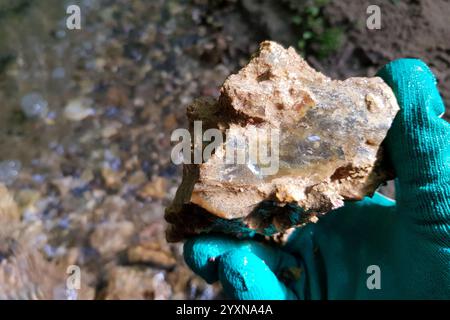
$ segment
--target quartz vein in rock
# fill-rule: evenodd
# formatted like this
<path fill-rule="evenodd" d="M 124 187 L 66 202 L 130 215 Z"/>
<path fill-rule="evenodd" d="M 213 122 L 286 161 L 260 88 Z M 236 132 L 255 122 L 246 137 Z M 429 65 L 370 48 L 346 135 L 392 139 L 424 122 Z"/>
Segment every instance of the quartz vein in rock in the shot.
<path fill-rule="evenodd" d="M 178 241 L 193 234 L 216 231 L 238 234 L 245 232 L 254 232 L 266 235 L 277 235 L 294 226 L 317 220 L 317 216 L 342 206 L 344 200 L 356 200 L 373 193 L 378 186 L 389 178 L 388 170 L 384 167 L 382 143 L 399 108 L 392 90 L 379 78 L 350 78 L 344 81 L 333 80 L 314 70 L 292 48 L 286 49 L 273 42 L 265 41 L 260 46 L 259 51 L 239 73 L 229 76 L 221 88 L 221 95 L 218 101 L 207 98 L 198 99 L 189 107 L 187 113 L 192 131 L 194 121 L 202 121 L 203 129 L 220 128 L 225 140 L 210 158 L 200 164 L 185 164 L 182 182 L 172 204 L 166 210 L 166 218 L 169 223 L 167 237 L 169 241 Z M 248 142 L 254 135 L 256 129 L 267 133 L 267 144 L 273 142 L 269 132 L 279 132 L 278 169 L 273 175 L 260 174 L 262 166 L 257 162 L 227 164 L 222 160 L 227 143 Z M 259 210 L 266 201 L 272 204 L 272 210 Z"/>

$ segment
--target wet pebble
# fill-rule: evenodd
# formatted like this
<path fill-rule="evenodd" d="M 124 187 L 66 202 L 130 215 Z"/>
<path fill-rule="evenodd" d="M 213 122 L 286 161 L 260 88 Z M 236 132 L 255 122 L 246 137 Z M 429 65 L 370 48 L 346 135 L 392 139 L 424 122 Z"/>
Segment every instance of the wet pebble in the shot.
<path fill-rule="evenodd" d="M 73 121 L 80 121 L 86 118 L 95 114 L 95 110 L 94 109 L 90 107 L 90 101 L 86 99 L 80 98 L 76 99 L 74 99 L 70 101 L 69 102 L 66 106 L 64 110 L 64 115 L 66 119 Z"/>
<path fill-rule="evenodd" d="M 21 169 L 21 162 L 16 160 L 7 160 L 5 161 L 1 161 L 0 164 L 0 182 L 4 183 L 7 185 L 12 184 L 17 178 Z"/>
<path fill-rule="evenodd" d="M 147 183 L 138 191 L 138 195 L 143 198 L 154 198 L 161 199 L 165 197 L 166 195 L 167 184 L 167 180 L 165 178 L 161 177 L 157 177 L 152 181 Z"/>
<path fill-rule="evenodd" d="M 153 265 L 157 267 L 168 269 L 175 267 L 176 263 L 176 260 L 173 255 L 157 242 L 149 243 L 144 245 L 140 245 L 133 247 L 129 248 L 127 252 L 128 260 L 131 263 L 140 263 Z"/>
<path fill-rule="evenodd" d="M 95 229 L 90 238 L 91 245 L 104 257 L 112 257 L 118 252 L 126 248 L 135 232 L 135 227 L 133 223 L 129 221 L 123 221 L 119 222 L 106 222 L 98 225 Z"/>
<path fill-rule="evenodd" d="M 52 78 L 55 79 L 62 79 L 64 78 L 66 73 L 64 68 L 62 67 L 58 67 L 54 69 L 53 68 L 52 74 Z"/>
<path fill-rule="evenodd" d="M 29 118 L 43 118 L 47 115 L 48 109 L 48 103 L 39 92 L 32 92 L 22 97 L 21 102 L 21 108 L 25 115 Z"/>

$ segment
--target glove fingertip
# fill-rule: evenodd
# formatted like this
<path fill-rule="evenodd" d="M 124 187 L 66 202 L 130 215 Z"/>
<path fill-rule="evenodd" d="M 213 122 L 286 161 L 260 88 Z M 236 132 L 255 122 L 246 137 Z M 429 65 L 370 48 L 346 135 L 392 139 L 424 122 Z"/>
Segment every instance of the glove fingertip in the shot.
<path fill-rule="evenodd" d="M 395 86 L 396 81 L 399 77 L 418 72 L 422 75 L 427 77 L 433 84 L 437 84 L 436 78 L 429 67 L 423 60 L 415 58 L 399 58 L 401 59 L 394 60 L 388 63 L 379 70 L 377 74 L 380 77 L 391 86 Z"/>
<path fill-rule="evenodd" d="M 236 242 L 226 236 L 214 235 L 200 235 L 189 239 L 185 243 L 183 249 L 183 255 L 186 263 L 195 273 L 203 278 L 206 282 L 211 283 L 218 281 L 217 268 L 217 260 L 222 254 L 234 248 Z"/>
<path fill-rule="evenodd" d="M 293 299 L 297 298 L 292 291 L 285 286 L 259 257 L 247 250 L 234 250 L 223 255 L 220 259 L 218 270 L 220 280 L 226 295 L 233 299 L 245 300 L 256 299 L 276 300 Z"/>
<path fill-rule="evenodd" d="M 427 64 L 423 60 L 412 58 L 403 58 L 392 61 L 379 70 L 377 74 L 380 77 L 392 88 L 401 108 L 411 107 L 409 102 L 415 99 L 412 99 L 414 96 L 416 101 L 431 99 L 433 100 L 432 106 L 432 110 L 426 110 L 427 111 L 431 111 L 430 115 L 440 115 L 446 110 L 437 87 L 437 81 L 435 76 Z M 422 95 L 423 97 L 419 99 L 418 95 Z M 424 110 L 416 110 L 422 113 Z"/>

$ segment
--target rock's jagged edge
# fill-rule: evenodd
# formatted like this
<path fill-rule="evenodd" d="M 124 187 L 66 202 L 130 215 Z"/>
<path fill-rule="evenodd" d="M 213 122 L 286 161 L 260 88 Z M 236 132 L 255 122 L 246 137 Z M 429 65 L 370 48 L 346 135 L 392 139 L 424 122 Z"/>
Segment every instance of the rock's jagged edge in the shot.
<path fill-rule="evenodd" d="M 166 210 L 165 218 L 169 224 L 166 234 L 168 241 L 175 242 L 199 233 L 221 232 L 244 236 L 254 234 L 281 238 L 293 227 L 316 221 L 318 216 L 343 205 L 343 200 L 358 200 L 373 193 L 380 184 L 394 176 L 386 167 L 381 144 L 399 107 L 391 90 L 380 78 L 351 78 L 344 81 L 332 80 L 315 71 L 291 48 L 287 50 L 275 43 L 266 41 L 261 44 L 258 54 L 237 74 L 230 76 L 223 84 L 219 101 L 207 98 L 197 99 L 187 110 L 191 133 L 193 121 L 198 120 L 203 121 L 203 129 L 218 128 L 225 134 L 226 129 L 235 129 L 235 135 L 243 132 L 250 126 L 266 128 L 282 128 L 287 132 L 285 150 L 290 154 L 291 144 L 306 137 L 302 126 L 299 130 L 299 122 L 321 132 L 323 124 L 333 118 L 338 131 L 328 133 L 328 141 L 337 141 L 336 145 L 326 145 L 326 155 L 315 164 L 308 163 L 304 168 L 293 159 L 293 167 L 303 169 L 303 175 L 294 176 L 288 169 L 288 175 L 255 183 L 236 183 L 217 174 L 225 169 L 213 158 L 199 165 L 183 165 L 183 179 L 173 202 Z M 260 210 L 264 201 L 271 202 L 271 210 Z M 342 120 L 339 115 L 330 116 L 336 110 L 343 113 Z M 294 155 L 285 155 L 288 165 Z M 349 118 L 354 128 L 349 129 Z M 305 172 L 312 173 L 305 177 Z"/>

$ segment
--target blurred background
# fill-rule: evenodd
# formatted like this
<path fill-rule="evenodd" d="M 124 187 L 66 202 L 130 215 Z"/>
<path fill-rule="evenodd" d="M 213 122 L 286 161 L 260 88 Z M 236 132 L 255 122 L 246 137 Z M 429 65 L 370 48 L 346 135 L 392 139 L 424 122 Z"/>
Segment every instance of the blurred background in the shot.
<path fill-rule="evenodd" d="M 243 66 L 262 40 L 270 39 L 296 48 L 313 67 L 334 78 L 343 79 L 352 76 L 373 76 L 382 65 L 395 58 L 418 57 L 430 65 L 437 76 L 444 100 L 450 106 L 450 0 L 374 1 L 288 0 L 0 0 L 0 298 L 40 299 L 211 299 L 222 297 L 219 286 L 209 286 L 191 272 L 183 262 L 181 245 L 165 243 L 163 209 L 171 200 L 181 179 L 181 169 L 170 162 L 170 134 L 174 129 L 186 126 L 185 107 L 200 95 L 218 97 L 218 89 L 226 77 Z M 81 267 L 81 290 L 66 290 L 66 268 L 70 265 Z M 82 30 L 68 30 L 66 8 L 73 4 L 80 5 Z M 371 3 L 381 7 L 381 30 L 368 30 L 366 9 Z M 383 192 L 394 197 L 392 186 L 386 186 Z"/>

